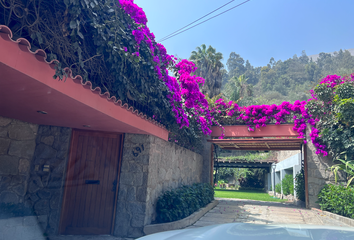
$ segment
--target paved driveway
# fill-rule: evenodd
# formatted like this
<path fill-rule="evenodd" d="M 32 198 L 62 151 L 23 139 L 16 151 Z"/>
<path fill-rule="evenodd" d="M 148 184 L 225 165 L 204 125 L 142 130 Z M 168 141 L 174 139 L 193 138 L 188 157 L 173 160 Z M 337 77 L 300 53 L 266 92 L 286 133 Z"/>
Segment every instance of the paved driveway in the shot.
<path fill-rule="evenodd" d="M 213 209 L 206 214 L 193 225 L 187 228 L 201 227 L 209 225 L 225 223 L 238 222 L 261 224 L 309 224 L 320 225 L 343 226 L 348 226 L 343 223 L 310 210 L 296 207 L 297 206 L 286 203 L 266 202 L 249 200 L 231 199 L 225 199 L 219 198 L 219 204 Z"/>

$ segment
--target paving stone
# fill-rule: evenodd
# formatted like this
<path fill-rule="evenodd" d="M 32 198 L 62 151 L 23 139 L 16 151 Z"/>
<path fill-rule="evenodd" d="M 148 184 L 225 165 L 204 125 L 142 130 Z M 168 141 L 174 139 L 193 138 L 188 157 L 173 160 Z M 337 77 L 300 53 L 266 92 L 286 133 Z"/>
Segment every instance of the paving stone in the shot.
<path fill-rule="evenodd" d="M 342 226 L 346 226 L 345 224 L 310 210 L 300 208 L 294 205 L 272 202 L 264 202 L 249 200 L 229 199 L 230 200 L 218 199 L 219 203 L 215 208 L 211 210 L 195 223 L 192 227 L 199 227 L 230 222 L 241 222 L 257 224 L 310 224 L 321 225 Z"/>

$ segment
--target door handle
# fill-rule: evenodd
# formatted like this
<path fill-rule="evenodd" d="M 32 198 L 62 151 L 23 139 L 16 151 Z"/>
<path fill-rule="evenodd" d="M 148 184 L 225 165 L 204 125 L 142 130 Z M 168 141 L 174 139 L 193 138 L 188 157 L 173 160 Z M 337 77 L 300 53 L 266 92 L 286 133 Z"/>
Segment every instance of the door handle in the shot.
<path fill-rule="evenodd" d="M 90 184 L 99 185 L 100 184 L 100 180 L 85 180 L 85 184 Z"/>

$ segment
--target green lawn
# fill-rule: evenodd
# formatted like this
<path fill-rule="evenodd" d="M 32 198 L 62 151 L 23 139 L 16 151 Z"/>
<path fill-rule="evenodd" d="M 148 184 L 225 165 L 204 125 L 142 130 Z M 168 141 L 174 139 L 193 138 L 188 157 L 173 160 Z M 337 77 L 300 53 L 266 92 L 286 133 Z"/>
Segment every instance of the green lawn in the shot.
<path fill-rule="evenodd" d="M 272 198 L 269 194 L 259 191 L 251 190 L 230 190 L 215 188 L 215 197 L 224 198 L 229 198 L 246 199 L 264 201 L 280 202 L 284 202 L 287 200 L 285 199 L 276 199 Z"/>

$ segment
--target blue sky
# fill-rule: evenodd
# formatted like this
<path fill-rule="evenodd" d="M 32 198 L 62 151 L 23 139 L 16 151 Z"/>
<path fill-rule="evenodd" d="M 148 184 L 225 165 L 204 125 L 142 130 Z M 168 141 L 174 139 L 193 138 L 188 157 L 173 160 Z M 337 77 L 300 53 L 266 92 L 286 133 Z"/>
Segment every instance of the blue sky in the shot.
<path fill-rule="evenodd" d="M 224 55 L 224 63 L 226 63 L 230 53 L 234 51 L 239 54 L 246 60 L 250 60 L 251 64 L 255 66 L 265 66 L 273 56 L 276 60 L 284 60 L 291 58 L 294 54 L 301 55 L 302 50 L 306 51 L 307 55 L 317 54 L 321 52 L 331 52 L 346 49 L 354 48 L 354 0 L 251 0 L 251 1 L 203 24 L 163 42 L 169 54 L 175 54 L 182 58 L 189 58 L 191 51 L 202 44 L 211 45 Z M 148 26 L 158 40 L 173 32 L 226 3 L 231 0 L 135 0 L 134 2 L 145 10 L 148 20 Z M 226 9 L 240 3 L 245 0 L 237 0 L 224 8 Z"/>

